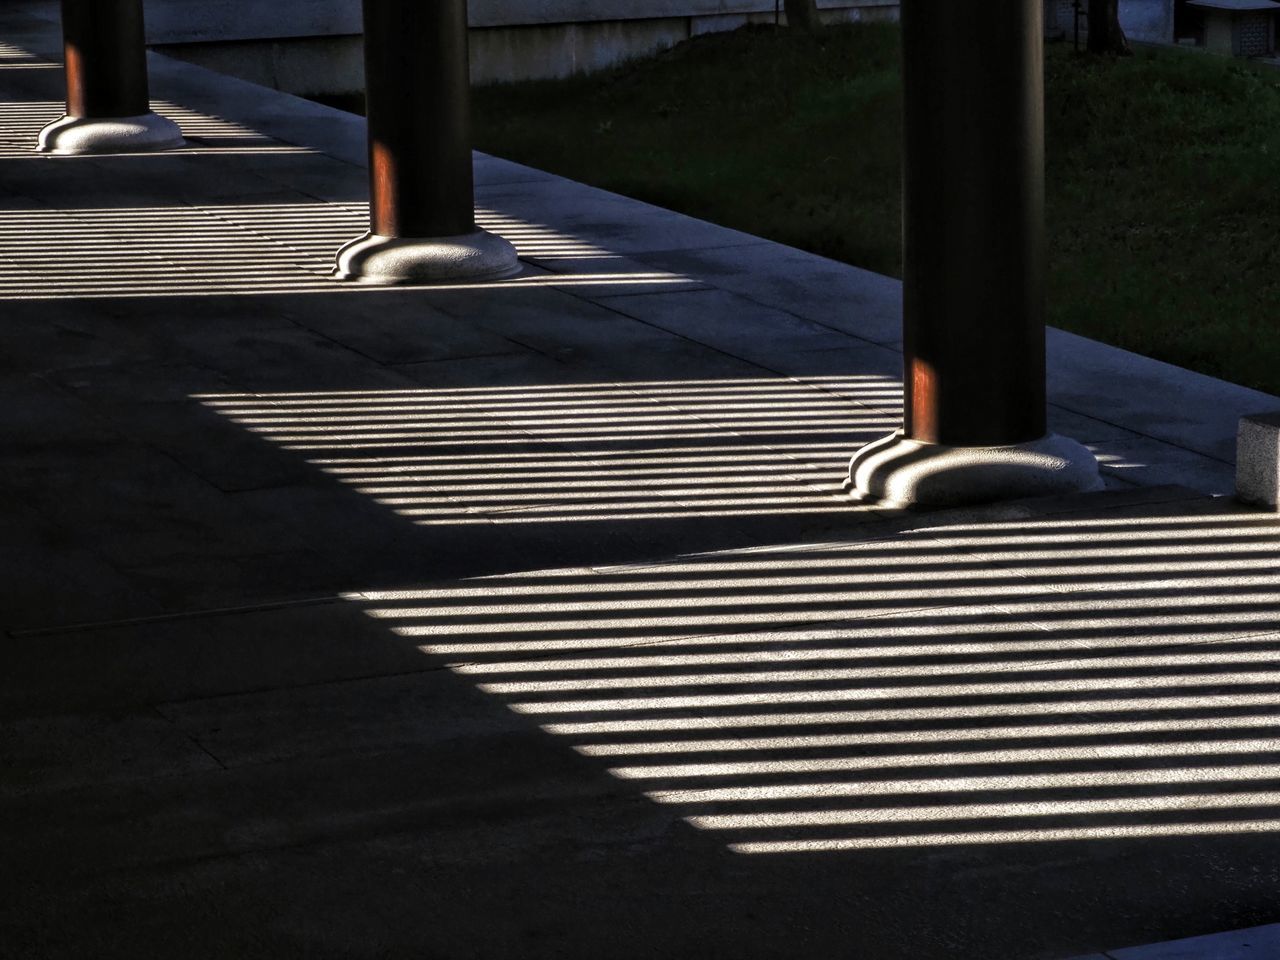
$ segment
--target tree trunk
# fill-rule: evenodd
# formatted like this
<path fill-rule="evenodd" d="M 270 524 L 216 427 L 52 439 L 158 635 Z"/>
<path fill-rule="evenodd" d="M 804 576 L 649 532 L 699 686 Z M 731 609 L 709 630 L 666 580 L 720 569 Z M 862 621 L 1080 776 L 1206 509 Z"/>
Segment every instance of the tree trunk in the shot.
<path fill-rule="evenodd" d="M 1132 53 L 1118 18 L 1118 0 L 1088 0 L 1088 36 L 1087 49 L 1089 53 L 1126 56 Z"/>
<path fill-rule="evenodd" d="M 812 31 L 818 29 L 821 25 L 817 7 L 816 0 L 785 0 L 784 7 L 788 26 Z"/>

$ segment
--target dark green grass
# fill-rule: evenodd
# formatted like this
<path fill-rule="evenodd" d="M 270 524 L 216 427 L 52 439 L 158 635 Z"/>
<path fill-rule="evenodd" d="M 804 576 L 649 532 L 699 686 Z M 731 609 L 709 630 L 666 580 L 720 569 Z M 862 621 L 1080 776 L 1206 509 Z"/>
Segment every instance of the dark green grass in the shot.
<path fill-rule="evenodd" d="M 1280 71 L 1177 50 L 1142 50 L 1130 59 L 1091 59 L 1058 44 L 1047 50 L 1048 210 L 1050 241 L 1049 316 L 1057 326 L 1237 382 L 1280 393 L 1280 241 Z M 816 37 L 763 27 L 702 38 L 650 59 L 597 76 L 480 88 L 475 97 L 476 146 L 493 153 L 878 271 L 896 275 L 900 265 L 900 99 L 896 26 L 862 25 L 829 29 Z"/>
<path fill-rule="evenodd" d="M 833 29 L 819 41 L 783 30 L 757 28 L 700 38 L 655 57 L 605 74 L 560 81 L 499 85 L 477 90 L 474 102 L 476 143 L 481 149 L 881 272 L 895 271 L 898 261 L 900 95 L 896 28 Z"/>

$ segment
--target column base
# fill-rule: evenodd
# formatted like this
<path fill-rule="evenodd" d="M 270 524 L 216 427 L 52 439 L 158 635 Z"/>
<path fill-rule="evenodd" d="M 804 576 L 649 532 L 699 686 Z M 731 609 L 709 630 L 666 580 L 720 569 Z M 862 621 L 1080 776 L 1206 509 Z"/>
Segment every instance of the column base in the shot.
<path fill-rule="evenodd" d="M 1006 446 L 966 447 L 931 444 L 906 438 L 900 430 L 890 436 L 865 446 L 853 456 L 846 488 L 856 500 L 878 502 L 891 506 L 949 507 L 1016 499 L 1102 490 L 1103 485 L 1095 458 L 1085 447 L 1073 440 L 1052 433 L 1032 442 Z"/>
<path fill-rule="evenodd" d="M 431 238 L 391 238 L 370 233 L 347 244 L 339 250 L 334 275 L 335 279 L 374 284 L 442 283 L 470 281 L 476 282 L 503 279 L 519 272 L 520 266 L 515 249 L 507 240 L 477 228 L 473 233 L 455 236 Z"/>
<path fill-rule="evenodd" d="M 38 152 L 62 155 L 74 155 L 149 152 L 165 150 L 183 146 L 185 142 L 177 124 L 152 112 L 138 116 L 111 118 L 85 118 L 66 116 L 45 126 L 40 132 L 36 148 Z"/>

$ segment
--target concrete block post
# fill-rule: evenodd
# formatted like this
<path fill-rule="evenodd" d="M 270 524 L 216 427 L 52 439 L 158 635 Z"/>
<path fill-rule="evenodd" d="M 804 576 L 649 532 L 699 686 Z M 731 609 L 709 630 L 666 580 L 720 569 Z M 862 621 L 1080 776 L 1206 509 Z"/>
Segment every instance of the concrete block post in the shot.
<path fill-rule="evenodd" d="M 1236 496 L 1241 501 L 1273 510 L 1280 510 L 1280 412 L 1247 416 L 1240 420 L 1237 439 Z"/>
<path fill-rule="evenodd" d="M 338 251 L 336 278 L 383 284 L 500 279 L 519 270 L 515 249 L 508 242 L 475 226 L 474 191 L 469 115 L 469 80 L 466 0 L 434 0 L 412 4 L 401 0 L 364 0 L 363 11 L 370 174 L 371 231 Z"/>
<path fill-rule="evenodd" d="M 37 150 L 57 154 L 94 154 L 161 150 L 183 145 L 183 138 L 176 124 L 150 111 L 142 0 L 62 0 L 61 13 L 64 42 L 66 89 L 66 114 L 40 131 Z"/>
<path fill-rule="evenodd" d="M 1045 292 L 1043 60 L 1043 0 L 901 0 L 904 93 L 904 329 L 905 401 L 903 430 L 860 450 L 851 461 L 849 487 L 857 498 L 902 504 L 948 506 L 1101 488 L 1095 458 L 1075 441 L 1046 433 L 1044 298 Z"/>

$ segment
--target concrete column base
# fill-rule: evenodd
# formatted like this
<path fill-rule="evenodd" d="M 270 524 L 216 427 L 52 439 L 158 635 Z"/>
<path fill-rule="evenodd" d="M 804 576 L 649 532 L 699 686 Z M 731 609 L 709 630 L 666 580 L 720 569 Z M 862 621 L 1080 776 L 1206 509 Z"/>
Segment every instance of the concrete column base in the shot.
<path fill-rule="evenodd" d="M 394 238 L 368 234 L 345 245 L 338 253 L 334 275 L 336 279 L 378 284 L 435 283 L 499 280 L 519 273 L 520 266 L 515 249 L 507 240 L 477 228 L 473 233 L 455 236 L 431 238 Z"/>
<path fill-rule="evenodd" d="M 1243 417 L 1239 423 L 1237 442 L 1236 496 L 1243 502 L 1280 512 L 1280 412 Z"/>
<path fill-rule="evenodd" d="M 179 128 L 171 121 L 153 112 L 137 116 L 110 118 L 81 118 L 66 116 L 45 126 L 40 132 L 36 148 L 38 152 L 62 155 L 104 154 L 159 151 L 183 146 L 185 142 Z"/>
<path fill-rule="evenodd" d="M 889 506 L 918 506 L 949 507 L 1014 499 L 1100 490 L 1103 485 L 1094 456 L 1078 442 L 1052 433 L 1036 441 L 1009 446 L 963 447 L 932 444 L 906 438 L 900 430 L 859 450 L 852 459 L 846 488 L 856 500 L 884 503 Z"/>

